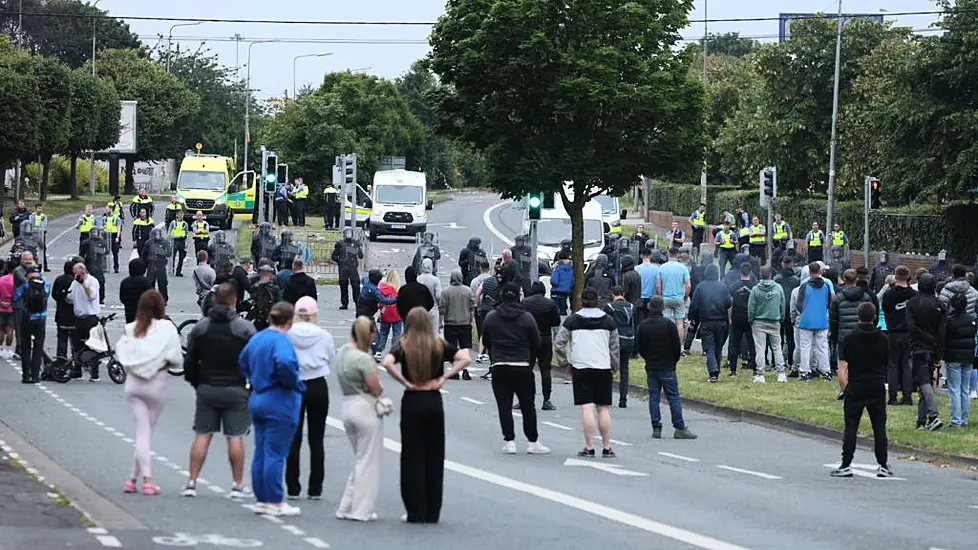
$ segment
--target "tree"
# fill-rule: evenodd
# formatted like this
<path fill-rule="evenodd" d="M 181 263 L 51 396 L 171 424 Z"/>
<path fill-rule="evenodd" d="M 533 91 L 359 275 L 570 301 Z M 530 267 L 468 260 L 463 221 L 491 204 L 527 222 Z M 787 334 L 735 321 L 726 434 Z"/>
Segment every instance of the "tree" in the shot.
<path fill-rule="evenodd" d="M 726 56 L 740 58 L 745 57 L 757 50 L 761 44 L 757 40 L 741 36 L 738 32 L 730 32 L 721 34 L 709 33 L 707 36 L 707 48 L 709 57 L 718 56 Z M 699 41 L 690 43 L 686 48 L 693 55 L 699 57 L 700 65 L 702 64 L 702 38 Z"/>
<path fill-rule="evenodd" d="M 77 198 L 77 160 L 80 154 L 86 151 L 98 151 L 107 149 L 117 143 L 120 131 L 119 124 L 119 114 L 120 108 L 119 97 L 111 83 L 95 76 L 85 69 L 79 68 L 71 71 L 69 82 L 71 97 L 71 112 L 69 136 L 64 150 L 70 157 L 70 193 L 73 198 Z"/>
<path fill-rule="evenodd" d="M 0 159 L 0 170 L 4 170 L 15 160 L 26 156 L 38 147 L 40 134 L 38 130 L 38 123 L 41 117 L 40 104 L 34 100 L 39 94 L 38 82 L 33 72 L 29 70 L 30 59 L 26 51 L 14 47 L 6 37 L 0 35 L 0 105 L 4 105 L 0 112 Z M 0 185 L 0 199 L 4 193 L 5 185 Z"/>
<path fill-rule="evenodd" d="M 430 64 L 443 83 L 438 105 L 446 130 L 486 151 L 494 187 L 512 199 L 533 191 L 558 192 L 571 219 L 575 280 L 575 306 L 583 289 L 583 208 L 590 199 L 601 193 L 620 194 L 632 187 L 641 173 L 648 176 L 673 175 L 698 162 L 704 145 L 702 84 L 689 77 L 689 58 L 674 51 L 692 3 L 686 0 L 663 2 L 652 0 L 568 0 L 558 4 L 529 0 L 453 0 L 432 30 Z M 573 197 L 562 190 L 564 181 L 572 181 Z"/>
<path fill-rule="evenodd" d="M 63 151 L 68 143 L 71 120 L 71 88 L 65 84 L 69 81 L 71 72 L 68 67 L 55 58 L 43 56 L 33 56 L 34 65 L 33 70 L 38 83 L 39 93 L 34 99 L 39 104 L 41 113 L 38 122 L 38 145 L 35 152 L 39 158 L 42 168 L 42 174 L 39 192 L 41 202 L 47 199 L 51 159 L 55 153 Z"/>

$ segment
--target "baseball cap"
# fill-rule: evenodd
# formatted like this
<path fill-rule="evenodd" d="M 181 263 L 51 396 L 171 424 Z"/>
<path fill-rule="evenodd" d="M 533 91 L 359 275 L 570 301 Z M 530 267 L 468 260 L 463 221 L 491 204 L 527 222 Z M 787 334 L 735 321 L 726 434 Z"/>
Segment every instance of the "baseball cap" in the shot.
<path fill-rule="evenodd" d="M 318 312 L 318 306 L 316 300 L 308 295 L 298 300 L 295 305 L 295 313 L 303 315 L 316 315 Z"/>
<path fill-rule="evenodd" d="M 506 283 L 501 290 L 501 298 L 505 300 L 519 300 L 520 296 L 520 287 L 512 283 Z"/>
<path fill-rule="evenodd" d="M 32 273 L 36 273 L 40 271 L 38 267 L 36 266 L 27 266 L 29 267 L 25 267 L 25 273 L 29 274 Z"/>
<path fill-rule="evenodd" d="M 263 265 L 259 268 L 259 272 L 262 272 L 275 273 L 275 269 L 272 267 L 268 265 Z"/>
<path fill-rule="evenodd" d="M 252 258 L 249 256 L 242 256 L 239 261 L 239 264 L 253 264 Z"/>

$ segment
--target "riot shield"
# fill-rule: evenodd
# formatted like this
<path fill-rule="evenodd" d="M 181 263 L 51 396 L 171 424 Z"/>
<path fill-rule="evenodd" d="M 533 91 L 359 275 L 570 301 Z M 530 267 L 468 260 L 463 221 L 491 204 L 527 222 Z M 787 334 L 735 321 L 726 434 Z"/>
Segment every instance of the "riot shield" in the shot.
<path fill-rule="evenodd" d="M 102 237 L 93 237 L 88 240 L 85 262 L 86 266 L 91 273 L 104 273 L 107 268 L 107 259 L 109 252 L 109 248 L 106 240 Z"/>
<path fill-rule="evenodd" d="M 622 238 L 617 241 L 616 258 L 616 265 L 614 267 L 616 273 L 621 273 L 625 258 L 631 258 L 634 266 L 641 262 L 640 257 L 639 242 L 628 238 Z"/>
<path fill-rule="evenodd" d="M 259 259 L 264 259 L 271 260 L 272 257 L 277 246 L 277 241 L 275 237 L 271 235 L 262 236 L 259 242 L 259 258 L 253 259 L 257 263 Z"/>
<path fill-rule="evenodd" d="M 517 267 L 520 282 L 526 287 L 532 279 L 534 264 L 534 259 L 528 254 L 521 253 L 513 259 Z"/>
<path fill-rule="evenodd" d="M 420 273 L 422 260 L 426 258 L 431 260 L 434 274 L 438 274 L 438 266 L 439 236 L 435 233 L 416 234 L 416 241 L 417 247 L 413 263 L 416 271 Z"/>
<path fill-rule="evenodd" d="M 293 244 L 289 244 L 280 246 L 279 255 L 279 270 L 284 269 L 291 269 L 293 262 L 299 254 L 299 249 L 297 245 Z"/>

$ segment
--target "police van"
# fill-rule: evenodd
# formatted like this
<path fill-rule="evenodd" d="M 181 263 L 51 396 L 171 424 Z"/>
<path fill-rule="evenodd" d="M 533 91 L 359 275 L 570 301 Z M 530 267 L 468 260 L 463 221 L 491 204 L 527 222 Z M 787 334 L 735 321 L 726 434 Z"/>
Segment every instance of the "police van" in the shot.
<path fill-rule="evenodd" d="M 427 229 L 427 211 L 432 209 L 434 203 L 427 198 L 426 177 L 424 173 L 402 170 L 385 170 L 374 173 L 371 210 L 367 222 L 367 229 L 370 241 L 376 241 L 378 237 L 388 235 L 395 236 L 415 236 L 424 233 Z"/>
<path fill-rule="evenodd" d="M 541 219 L 537 221 L 537 246 L 538 258 L 552 265 L 555 256 L 561 247 L 561 241 L 571 238 L 571 220 L 564 207 L 562 200 L 557 196 L 554 202 L 554 209 L 541 209 Z M 583 207 L 584 255 L 585 267 L 589 266 L 605 246 L 605 233 L 601 204 L 593 198 Z M 528 215 L 528 210 L 524 209 L 523 226 L 523 232 L 529 235 L 530 223 Z M 568 192 L 568 196 L 572 198 L 572 193 Z"/>

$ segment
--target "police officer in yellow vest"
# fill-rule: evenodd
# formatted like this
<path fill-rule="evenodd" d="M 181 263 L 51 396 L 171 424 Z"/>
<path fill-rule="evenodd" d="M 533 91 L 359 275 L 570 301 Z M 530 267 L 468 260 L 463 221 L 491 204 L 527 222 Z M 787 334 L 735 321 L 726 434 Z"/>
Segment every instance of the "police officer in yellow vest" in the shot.
<path fill-rule="evenodd" d="M 842 231 L 839 223 L 835 223 L 833 226 L 833 230 L 830 235 L 831 241 L 831 246 L 840 246 L 845 247 L 849 245 L 849 240 L 846 234 Z"/>
<path fill-rule="evenodd" d="M 110 202 L 105 206 L 103 215 L 100 220 L 99 225 L 103 230 L 113 258 L 113 267 L 114 273 L 119 273 L 119 252 L 121 245 L 121 232 L 123 224 L 121 216 L 117 213 L 118 209 L 114 208 Z"/>
<path fill-rule="evenodd" d="M 195 220 L 190 226 L 193 237 L 194 246 L 195 250 L 195 254 L 202 250 L 206 251 L 208 248 L 210 235 L 209 234 L 209 224 L 206 220 L 202 211 L 197 211 L 195 215 Z"/>
<path fill-rule="evenodd" d="M 79 217 L 76 227 L 79 232 L 79 255 L 81 255 L 84 249 L 83 246 L 84 242 L 88 237 L 90 232 L 96 225 L 96 217 L 93 213 L 93 206 L 89 203 L 85 208 L 84 214 Z"/>
<path fill-rule="evenodd" d="M 738 237 L 738 250 L 745 245 L 749 245 L 750 241 L 750 225 L 745 225 L 739 229 L 737 233 Z"/>
<path fill-rule="evenodd" d="M 130 212 L 134 220 L 139 217 L 139 212 L 141 208 L 146 209 L 147 217 L 151 218 L 154 212 L 154 206 L 152 197 L 149 196 L 145 188 L 141 187 L 138 192 L 138 196 L 134 197 L 130 206 Z"/>
<path fill-rule="evenodd" d="M 324 203 L 323 207 L 324 223 L 324 228 L 328 230 L 339 228 L 339 216 L 340 210 L 337 201 L 338 195 L 338 191 L 331 183 L 324 188 L 323 195 Z"/>
<path fill-rule="evenodd" d="M 704 239 L 705 232 L 707 225 L 705 221 L 706 209 L 706 203 L 701 203 L 698 209 L 693 212 L 689 218 L 692 228 L 692 252 L 694 261 L 698 262 L 701 245 Z"/>
<path fill-rule="evenodd" d="M 168 223 L 168 234 L 172 242 L 172 257 L 176 262 L 174 273 L 176 277 L 183 277 L 182 272 L 184 262 L 186 258 L 188 245 L 187 238 L 190 233 L 190 228 L 183 216 L 182 206 L 178 205 L 173 211 L 174 219 Z"/>
<path fill-rule="evenodd" d="M 766 262 L 766 241 L 767 233 L 765 225 L 761 224 L 758 216 L 752 217 L 752 223 L 749 227 L 749 244 L 750 256 L 757 258 L 762 266 Z"/>
<path fill-rule="evenodd" d="M 774 223 L 771 229 L 773 247 L 782 249 L 785 248 L 787 241 L 792 239 L 792 230 L 789 224 L 783 220 L 783 215 L 780 213 L 775 213 L 774 218 Z"/>
<path fill-rule="evenodd" d="M 720 276 L 722 278 L 726 271 L 728 263 L 732 267 L 733 260 L 736 255 L 737 241 L 737 237 L 733 230 L 730 229 L 730 223 L 725 220 L 722 225 L 722 229 L 717 234 L 715 238 L 716 251 L 716 255 L 719 261 Z"/>
<path fill-rule="evenodd" d="M 179 214 L 182 215 L 183 207 L 183 202 L 174 195 L 173 194 L 170 201 L 167 205 L 165 211 L 164 223 L 168 224 L 177 219 Z M 178 219 L 182 219 L 182 216 Z"/>
<path fill-rule="evenodd" d="M 820 231 L 818 222 L 813 222 L 811 232 L 810 230 L 806 236 L 806 241 L 808 248 L 808 262 L 822 261 L 823 257 L 823 250 L 825 238 L 824 232 Z"/>
<path fill-rule="evenodd" d="M 293 221 L 295 226 L 305 226 L 305 214 L 307 201 L 309 193 L 309 188 L 304 184 L 304 180 L 300 177 L 295 180 L 295 185 L 293 189 L 293 193 L 296 200 L 295 205 L 296 214 Z"/>
<path fill-rule="evenodd" d="M 112 201 L 108 202 L 107 206 L 111 208 L 114 215 L 118 216 L 120 220 L 124 220 L 124 206 L 121 200 L 121 195 L 115 195 Z"/>
<path fill-rule="evenodd" d="M 42 257 L 37 261 L 42 262 L 44 272 L 51 272 L 48 266 L 46 251 L 46 234 L 48 223 L 48 218 L 43 212 L 43 203 L 37 203 L 35 213 L 31 214 L 28 220 L 31 226 L 38 243 L 38 250 Z"/>

